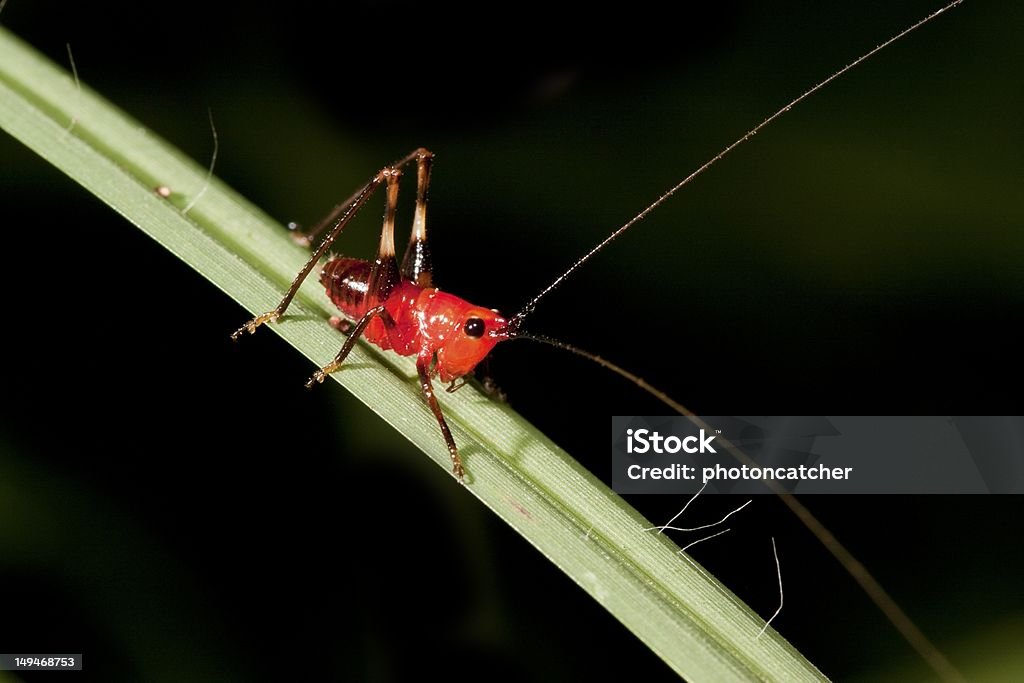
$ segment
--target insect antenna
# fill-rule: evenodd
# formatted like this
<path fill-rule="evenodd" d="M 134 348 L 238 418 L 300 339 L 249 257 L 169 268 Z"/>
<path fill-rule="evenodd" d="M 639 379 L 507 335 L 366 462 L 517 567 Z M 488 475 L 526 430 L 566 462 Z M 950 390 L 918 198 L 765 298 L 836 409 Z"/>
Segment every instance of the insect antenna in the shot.
<path fill-rule="evenodd" d="M 526 334 L 522 327 L 524 321 L 544 297 L 563 283 L 578 269 L 611 242 L 641 221 L 675 194 L 722 159 L 802 101 L 898 40 L 960 4 L 964 0 L 953 0 L 880 44 L 805 91 L 762 121 L 695 170 L 587 252 L 525 305 L 520 311 L 510 318 L 504 333 L 510 338 L 528 339 L 587 358 L 630 381 L 677 412 L 687 417 L 697 426 L 708 427 L 703 421 L 684 406 L 633 373 L 597 355 L 567 343 L 543 336 Z M 765 483 L 801 521 L 854 579 L 905 639 L 944 681 L 964 681 L 963 676 L 917 626 L 874 577 L 803 504 L 773 481 Z M 742 451 L 724 439 L 720 443 L 740 462 L 753 465 L 753 461 Z"/>
<path fill-rule="evenodd" d="M 654 387 L 637 375 L 598 355 L 575 346 L 547 336 L 526 334 L 517 332 L 510 335 L 514 339 L 526 339 L 566 351 L 590 360 L 630 381 L 668 406 L 673 410 L 685 416 L 693 416 L 694 413 L 662 391 Z"/>
<path fill-rule="evenodd" d="M 680 181 L 631 219 L 613 232 L 572 264 L 568 269 L 547 286 L 509 320 L 509 330 L 515 332 L 519 330 L 525 318 L 533 312 L 540 300 L 563 283 L 578 269 L 611 242 L 641 221 L 675 194 L 738 147 L 752 138 L 770 124 L 807 98 L 860 64 L 892 44 L 951 9 L 962 3 L 964 0 L 953 0 L 880 44 L 808 89 L 772 114 L 758 124 Z"/>
<path fill-rule="evenodd" d="M 873 575 L 803 503 L 773 480 L 763 480 L 764 485 L 773 492 L 850 575 L 906 641 L 938 675 L 940 680 L 952 683 L 965 683 L 965 678 L 920 629 Z M 685 406 L 650 384 L 637 375 L 598 355 L 564 342 L 545 336 L 514 332 L 509 333 L 509 339 L 526 339 L 566 351 L 590 360 L 630 381 L 678 413 L 686 417 L 697 427 L 710 430 L 710 426 Z M 756 467 L 757 463 L 741 449 L 720 435 L 716 443 L 738 461 L 750 467 Z M 780 607 L 781 611 L 781 588 L 780 584 Z"/>

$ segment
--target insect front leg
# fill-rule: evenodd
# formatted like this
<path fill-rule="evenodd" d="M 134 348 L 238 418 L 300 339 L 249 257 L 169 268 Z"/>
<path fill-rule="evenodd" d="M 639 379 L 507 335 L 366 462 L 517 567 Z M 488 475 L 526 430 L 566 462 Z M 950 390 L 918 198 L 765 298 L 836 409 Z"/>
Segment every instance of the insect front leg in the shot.
<path fill-rule="evenodd" d="M 454 473 L 460 481 L 464 480 L 464 468 L 454 439 L 443 415 L 441 408 L 434 392 L 430 376 L 430 368 L 433 357 L 433 352 L 423 352 L 417 358 L 417 368 L 422 395 L 433 413 L 437 421 L 443 436 L 451 458 Z"/>

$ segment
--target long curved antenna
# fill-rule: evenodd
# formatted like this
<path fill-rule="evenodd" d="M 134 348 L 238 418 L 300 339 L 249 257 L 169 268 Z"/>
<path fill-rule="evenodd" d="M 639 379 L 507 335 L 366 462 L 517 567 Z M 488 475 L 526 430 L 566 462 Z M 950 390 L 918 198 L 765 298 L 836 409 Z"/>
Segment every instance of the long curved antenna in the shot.
<path fill-rule="evenodd" d="M 782 501 L 851 576 L 909 644 L 935 672 L 941 680 L 950 683 L 966 683 L 966 679 L 918 627 L 860 561 L 792 494 L 784 489 L 772 478 L 761 482 L 778 496 Z M 512 339 L 527 339 L 560 349 L 588 359 L 632 382 L 673 410 L 686 417 L 697 427 L 710 431 L 711 427 L 686 407 L 633 373 L 593 353 L 549 337 L 515 333 Z M 740 449 L 722 436 L 717 434 L 716 442 L 742 464 L 756 468 L 756 462 Z"/>
<path fill-rule="evenodd" d="M 545 336 L 515 333 L 511 338 L 518 339 L 525 339 L 537 342 L 575 354 L 588 359 L 617 374 L 638 386 L 680 414 L 690 418 L 696 416 L 689 409 L 673 399 L 664 392 L 654 387 L 635 374 L 605 359 L 598 355 L 561 341 Z"/>
<path fill-rule="evenodd" d="M 944 13 L 962 3 L 964 0 L 956 0 L 935 11 L 877 46 L 807 90 L 771 115 L 691 173 L 630 220 L 612 233 L 575 262 L 563 273 L 531 300 L 516 314 L 510 320 L 510 329 L 517 330 L 521 326 L 523 319 L 533 311 L 541 299 L 559 286 L 579 268 L 608 244 L 639 222 L 684 187 L 739 146 L 753 137 L 771 123 L 808 97 L 882 50 Z"/>

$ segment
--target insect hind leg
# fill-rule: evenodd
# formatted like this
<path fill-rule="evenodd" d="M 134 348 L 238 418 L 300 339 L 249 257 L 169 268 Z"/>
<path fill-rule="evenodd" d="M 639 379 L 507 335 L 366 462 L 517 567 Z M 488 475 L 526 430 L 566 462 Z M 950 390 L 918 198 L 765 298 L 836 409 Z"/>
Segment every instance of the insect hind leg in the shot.
<path fill-rule="evenodd" d="M 434 154 L 423 148 L 416 151 L 417 169 L 417 192 L 413 226 L 401 268 L 402 277 L 413 282 L 418 286 L 426 288 L 432 286 L 432 261 L 427 237 L 426 222 L 426 210 L 431 168 Z"/>
<path fill-rule="evenodd" d="M 375 317 L 379 316 L 383 320 L 385 328 L 390 331 L 396 324 L 384 306 L 392 288 L 399 280 L 394 245 L 394 223 L 398 199 L 398 182 L 401 172 L 396 168 L 383 169 L 382 173 L 387 183 L 387 201 L 377 258 L 368 275 L 367 293 L 361 305 L 369 307 L 351 329 L 347 340 L 332 362 L 318 370 L 305 385 L 310 388 L 315 384 L 323 382 L 326 376 L 339 369 L 358 339 Z"/>
<path fill-rule="evenodd" d="M 328 235 L 310 257 L 293 280 L 289 288 L 277 306 L 272 310 L 254 317 L 233 333 L 230 337 L 236 341 L 247 332 L 252 335 L 257 328 L 266 323 L 275 321 L 284 314 L 301 285 L 334 241 L 351 219 L 367 201 L 385 178 L 386 169 L 379 172 L 364 185 L 337 216 L 335 224 Z"/>
<path fill-rule="evenodd" d="M 324 230 L 330 229 L 326 236 L 293 280 L 288 290 L 277 306 L 272 310 L 254 317 L 233 333 L 230 338 L 237 341 L 246 333 L 252 334 L 263 324 L 275 321 L 284 314 L 301 285 L 341 232 L 354 216 L 367 202 L 379 186 L 383 183 L 394 173 L 412 161 L 430 153 L 420 148 L 408 154 L 394 164 L 379 171 L 346 202 L 336 207 L 307 234 L 310 240 Z"/>

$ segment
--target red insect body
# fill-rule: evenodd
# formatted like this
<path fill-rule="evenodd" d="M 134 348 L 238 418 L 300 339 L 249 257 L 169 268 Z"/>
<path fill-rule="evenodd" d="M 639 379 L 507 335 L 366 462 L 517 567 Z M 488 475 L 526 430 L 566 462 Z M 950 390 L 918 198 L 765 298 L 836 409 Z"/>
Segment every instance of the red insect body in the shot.
<path fill-rule="evenodd" d="M 421 392 L 437 420 L 452 459 L 454 473 L 462 479 L 463 468 L 456 445 L 430 382 L 435 375 L 449 383 L 471 372 L 498 342 L 513 338 L 529 338 L 586 357 L 634 382 L 683 415 L 690 411 L 628 371 L 596 355 L 552 339 L 524 334 L 521 324 L 541 300 L 613 240 L 635 225 L 685 186 L 786 112 L 874 54 L 962 2 L 954 0 L 871 50 L 805 91 L 710 159 L 587 252 L 529 302 L 521 311 L 507 320 L 493 310 L 482 308 L 433 287 L 426 225 L 427 197 L 433 153 L 419 148 L 376 174 L 346 202 L 339 205 L 308 233 L 296 234 L 297 240 L 308 247 L 320 232 L 327 233 L 276 308 L 250 320 L 232 335 L 234 339 L 282 316 L 303 282 L 354 215 L 379 187 L 387 186 L 386 210 L 375 262 L 343 257 L 331 258 L 323 267 L 320 278 L 333 302 L 353 324 L 350 337 L 332 362 L 318 370 L 306 385 L 317 384 L 339 368 L 361 335 L 378 347 L 406 356 L 415 356 Z M 417 170 L 416 204 L 409 247 L 400 267 L 397 261 L 394 240 L 395 216 L 398 203 L 398 182 L 403 168 L 415 161 Z"/>
<path fill-rule="evenodd" d="M 331 300 L 350 321 L 358 321 L 373 307 L 383 304 L 393 323 L 389 327 L 381 316 L 375 317 L 367 324 L 362 337 L 384 350 L 391 350 L 403 356 L 417 356 L 430 359 L 436 354 L 435 370 L 443 382 L 451 382 L 469 373 L 499 342 L 508 338 L 508 321 L 495 311 L 477 306 L 461 298 L 432 287 L 422 287 L 404 278 L 391 288 L 383 302 L 368 294 L 373 264 L 365 260 L 346 257 L 334 257 L 327 262 L 321 271 L 320 280 Z M 464 328 L 469 320 L 481 320 L 484 328 L 474 331 L 475 337 L 465 333 Z"/>
<path fill-rule="evenodd" d="M 319 369 L 308 382 L 307 387 L 319 383 L 340 367 L 360 337 L 384 350 L 391 350 L 403 356 L 415 356 L 421 394 L 436 418 L 451 457 L 454 474 L 462 480 L 464 470 L 458 450 L 432 386 L 434 375 L 455 388 L 455 380 L 471 372 L 498 342 L 514 337 L 516 326 L 495 311 L 480 307 L 432 287 L 432 272 L 426 228 L 426 200 L 433 154 L 421 148 L 376 174 L 346 202 L 338 206 L 309 233 L 296 233 L 297 241 L 309 247 L 318 233 L 327 232 L 276 308 L 249 321 L 232 335 L 234 339 L 282 316 L 301 285 L 350 220 L 379 186 L 387 186 L 386 209 L 379 248 L 375 262 L 340 256 L 331 257 L 320 270 L 320 281 L 332 301 L 352 324 L 349 337 L 332 362 Z M 399 267 L 394 247 L 394 231 L 401 169 L 414 161 L 418 171 L 415 215 L 407 254 Z"/>

